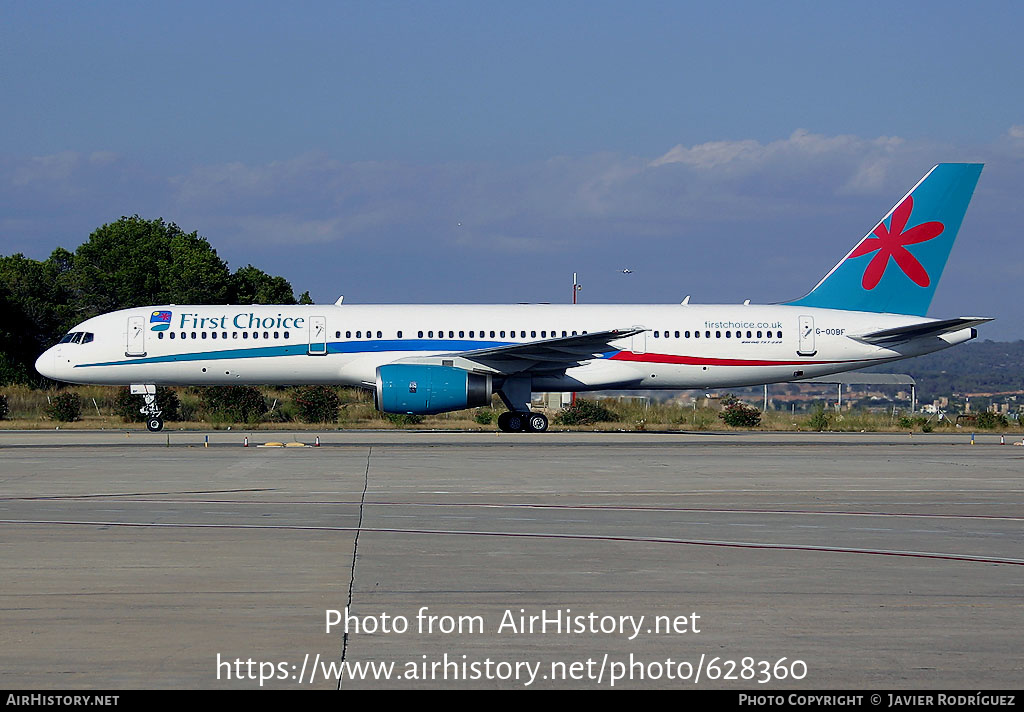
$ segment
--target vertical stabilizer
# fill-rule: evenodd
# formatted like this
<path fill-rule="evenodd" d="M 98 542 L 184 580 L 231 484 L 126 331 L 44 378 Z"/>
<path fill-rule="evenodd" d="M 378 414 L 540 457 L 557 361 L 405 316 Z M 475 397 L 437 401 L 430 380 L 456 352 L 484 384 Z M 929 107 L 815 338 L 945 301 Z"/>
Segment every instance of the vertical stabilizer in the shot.
<path fill-rule="evenodd" d="M 944 268 L 984 164 L 943 163 L 936 166 L 804 297 L 788 303 L 792 305 L 862 311 L 895 313 L 925 316 Z"/>

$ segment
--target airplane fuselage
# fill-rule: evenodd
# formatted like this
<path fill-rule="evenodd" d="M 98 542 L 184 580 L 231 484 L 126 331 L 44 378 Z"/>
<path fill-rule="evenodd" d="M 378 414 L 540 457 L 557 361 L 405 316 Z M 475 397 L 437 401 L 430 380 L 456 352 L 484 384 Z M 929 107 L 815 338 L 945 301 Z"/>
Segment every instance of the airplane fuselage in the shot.
<path fill-rule="evenodd" d="M 933 352 L 971 339 L 972 328 L 877 346 L 851 337 L 873 331 L 931 322 L 923 317 L 777 305 L 523 305 L 445 305 L 159 306 L 121 310 L 86 320 L 72 332 L 93 335 L 60 343 L 43 354 L 36 365 L 41 372 L 66 382 L 117 385 L 335 384 L 368 387 L 375 382 L 377 367 L 402 359 L 448 355 L 509 344 L 524 344 L 614 328 L 643 327 L 643 332 L 608 343 L 609 348 L 562 372 L 532 375 L 533 391 L 585 391 L 609 389 L 683 389 L 745 386 L 826 375 Z"/>

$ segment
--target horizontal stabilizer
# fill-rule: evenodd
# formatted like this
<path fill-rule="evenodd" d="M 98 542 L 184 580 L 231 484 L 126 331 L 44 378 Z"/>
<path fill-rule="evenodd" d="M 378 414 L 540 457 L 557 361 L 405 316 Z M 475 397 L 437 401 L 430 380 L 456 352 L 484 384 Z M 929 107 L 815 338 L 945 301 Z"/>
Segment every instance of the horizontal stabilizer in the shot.
<path fill-rule="evenodd" d="M 959 318 L 926 322 L 882 330 L 858 336 L 850 336 L 859 341 L 872 344 L 880 344 L 930 336 L 938 336 L 942 334 L 958 331 L 992 321 L 992 318 L 978 317 L 961 317 Z"/>

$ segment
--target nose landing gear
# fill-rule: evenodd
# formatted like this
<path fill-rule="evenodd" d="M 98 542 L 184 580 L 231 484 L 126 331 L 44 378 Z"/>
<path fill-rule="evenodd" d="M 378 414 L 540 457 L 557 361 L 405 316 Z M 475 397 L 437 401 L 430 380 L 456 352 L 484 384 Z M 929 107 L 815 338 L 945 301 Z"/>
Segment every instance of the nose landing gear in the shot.
<path fill-rule="evenodd" d="M 145 393 L 144 396 L 145 404 L 139 411 L 146 416 L 147 429 L 151 432 L 158 432 L 162 430 L 164 426 L 162 415 L 162 411 L 156 402 L 156 394 Z"/>

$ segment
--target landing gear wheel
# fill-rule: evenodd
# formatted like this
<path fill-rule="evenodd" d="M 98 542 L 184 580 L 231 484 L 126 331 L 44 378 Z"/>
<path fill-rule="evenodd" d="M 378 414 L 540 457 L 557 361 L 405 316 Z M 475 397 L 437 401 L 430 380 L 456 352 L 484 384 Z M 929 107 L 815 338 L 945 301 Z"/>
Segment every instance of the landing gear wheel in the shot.
<path fill-rule="evenodd" d="M 548 419 L 543 413 L 529 413 L 527 420 L 527 426 L 529 431 L 534 432 L 545 432 L 548 427 Z"/>
<path fill-rule="evenodd" d="M 504 432 L 518 432 L 523 430 L 526 423 L 523 414 L 511 412 L 504 412 L 499 415 L 498 420 L 498 428 Z"/>
<path fill-rule="evenodd" d="M 160 432 L 163 428 L 164 424 L 162 419 L 157 417 L 147 418 L 147 427 L 150 432 Z"/>

